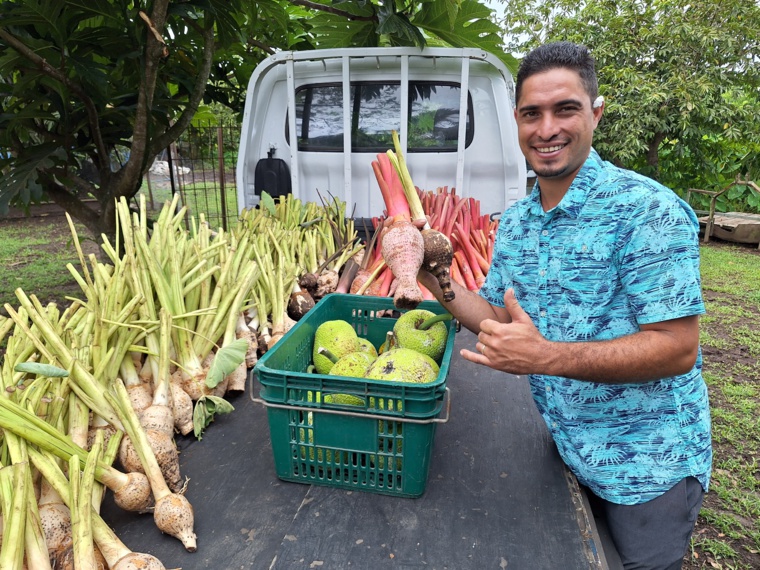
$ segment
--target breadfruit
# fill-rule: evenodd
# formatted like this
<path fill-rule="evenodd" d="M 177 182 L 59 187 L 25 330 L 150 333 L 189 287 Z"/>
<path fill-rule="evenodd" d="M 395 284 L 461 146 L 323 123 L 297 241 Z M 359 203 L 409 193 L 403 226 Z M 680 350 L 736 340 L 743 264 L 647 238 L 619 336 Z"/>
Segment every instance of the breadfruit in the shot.
<path fill-rule="evenodd" d="M 341 320 L 333 320 L 322 323 L 315 332 L 314 342 L 312 356 L 315 367 L 319 374 L 329 374 L 334 362 L 327 356 L 318 352 L 320 348 L 324 348 L 336 358 L 336 361 L 345 355 L 359 350 L 358 337 L 355 330 L 348 322 Z"/>
<path fill-rule="evenodd" d="M 370 379 L 396 381 L 415 383 L 427 383 L 435 380 L 439 372 L 439 366 L 433 359 L 426 355 L 410 349 L 402 348 L 395 348 L 381 354 L 370 366 L 364 378 Z"/>
<path fill-rule="evenodd" d="M 415 309 L 402 314 L 394 326 L 393 330 L 398 346 L 414 350 L 430 357 L 438 363 L 440 363 L 445 350 L 448 334 L 448 328 L 444 322 L 437 322 L 425 330 L 419 328 L 425 321 L 436 316 L 433 312 L 422 309 Z"/>

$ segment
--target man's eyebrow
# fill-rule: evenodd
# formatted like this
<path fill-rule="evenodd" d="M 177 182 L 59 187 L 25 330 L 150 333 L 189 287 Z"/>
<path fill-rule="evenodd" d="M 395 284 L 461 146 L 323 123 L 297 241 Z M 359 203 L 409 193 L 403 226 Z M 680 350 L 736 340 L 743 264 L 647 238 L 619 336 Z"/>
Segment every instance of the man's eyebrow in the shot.
<path fill-rule="evenodd" d="M 553 104 L 552 107 L 557 108 L 572 105 L 580 107 L 582 106 L 582 102 L 580 100 L 572 98 L 559 101 Z M 518 106 L 518 112 L 529 112 L 537 110 L 542 106 L 539 105 L 527 105 L 523 106 Z"/>

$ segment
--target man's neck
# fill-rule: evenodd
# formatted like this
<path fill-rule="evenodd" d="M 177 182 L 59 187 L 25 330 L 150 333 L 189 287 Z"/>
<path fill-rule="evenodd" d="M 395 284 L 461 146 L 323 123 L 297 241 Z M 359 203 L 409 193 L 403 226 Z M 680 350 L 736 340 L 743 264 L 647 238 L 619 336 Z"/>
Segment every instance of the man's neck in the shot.
<path fill-rule="evenodd" d="M 571 181 L 563 180 L 543 179 L 539 177 L 538 180 L 540 190 L 541 204 L 544 211 L 546 212 L 557 206 L 561 201 L 570 187 Z"/>

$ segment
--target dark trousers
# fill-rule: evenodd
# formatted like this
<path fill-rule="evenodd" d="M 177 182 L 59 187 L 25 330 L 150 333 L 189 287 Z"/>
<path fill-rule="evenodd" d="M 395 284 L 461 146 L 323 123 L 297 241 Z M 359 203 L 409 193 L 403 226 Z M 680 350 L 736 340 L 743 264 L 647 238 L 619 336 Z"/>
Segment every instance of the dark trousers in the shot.
<path fill-rule="evenodd" d="M 650 501 L 635 505 L 620 505 L 602 499 L 586 489 L 594 516 L 604 519 L 622 562 L 625 570 L 680 570 L 701 506 L 705 491 L 695 477 L 686 477 L 664 494 Z"/>

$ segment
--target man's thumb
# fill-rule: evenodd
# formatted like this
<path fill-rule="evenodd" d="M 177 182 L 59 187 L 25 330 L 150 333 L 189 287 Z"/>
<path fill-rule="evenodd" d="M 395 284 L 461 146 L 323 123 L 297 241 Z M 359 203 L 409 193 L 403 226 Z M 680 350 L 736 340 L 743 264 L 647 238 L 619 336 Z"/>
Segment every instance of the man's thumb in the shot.
<path fill-rule="evenodd" d="M 513 321 L 520 320 L 521 317 L 526 315 L 525 311 L 522 308 L 519 304 L 515 296 L 513 288 L 509 288 L 505 293 L 504 298 L 505 307 L 508 311 Z"/>

